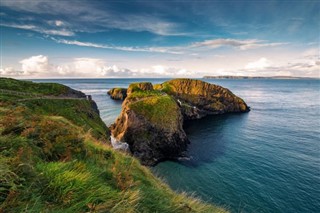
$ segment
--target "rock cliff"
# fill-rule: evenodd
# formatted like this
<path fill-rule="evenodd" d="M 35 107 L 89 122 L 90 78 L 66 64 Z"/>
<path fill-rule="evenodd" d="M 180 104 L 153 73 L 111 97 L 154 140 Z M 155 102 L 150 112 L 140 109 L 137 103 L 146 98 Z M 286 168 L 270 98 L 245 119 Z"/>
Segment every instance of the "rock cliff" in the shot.
<path fill-rule="evenodd" d="M 122 105 L 122 112 L 114 124 L 110 127 L 113 137 L 118 140 L 129 144 L 130 151 L 146 165 L 153 165 L 158 162 L 167 159 L 173 159 L 184 156 L 189 141 L 183 129 L 183 120 L 198 119 L 207 115 L 214 114 L 220 114 L 232 112 L 247 112 L 250 110 L 246 103 L 240 98 L 235 95 L 229 90 L 220 86 L 207 83 L 199 80 L 185 79 L 174 79 L 154 86 L 147 82 L 131 84 L 127 91 L 127 96 Z"/>
<path fill-rule="evenodd" d="M 108 96 L 109 94 L 111 98 L 115 100 L 124 100 L 126 98 L 127 94 L 127 89 L 123 88 L 113 88 L 107 92 Z"/>
<path fill-rule="evenodd" d="M 113 135 L 117 140 L 128 143 L 131 151 L 133 155 L 139 158 L 144 165 L 153 165 L 157 162 L 166 159 L 175 158 L 183 155 L 187 147 L 188 141 L 187 137 L 182 127 L 183 121 L 183 117 L 181 113 L 180 108 L 174 98 L 162 92 L 153 90 L 153 85 L 150 83 L 131 84 L 128 89 L 128 96 L 123 103 L 122 111 L 115 123 L 110 127 Z"/>
<path fill-rule="evenodd" d="M 247 112 L 250 110 L 246 103 L 240 98 L 235 95 L 229 90 L 220 86 L 212 84 L 198 80 L 184 79 L 174 79 L 161 84 L 155 85 L 155 89 L 165 92 L 170 95 L 174 97 L 178 102 L 180 106 L 185 119 L 196 119 L 212 114 L 220 114 L 232 112 Z"/>

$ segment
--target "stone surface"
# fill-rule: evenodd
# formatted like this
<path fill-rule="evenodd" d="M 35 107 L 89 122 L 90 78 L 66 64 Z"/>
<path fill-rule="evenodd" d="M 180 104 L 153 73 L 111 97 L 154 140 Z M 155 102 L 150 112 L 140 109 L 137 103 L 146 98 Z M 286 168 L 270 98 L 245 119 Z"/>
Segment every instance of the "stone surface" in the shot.
<path fill-rule="evenodd" d="M 220 114 L 234 112 L 247 112 L 250 110 L 246 103 L 242 99 L 235 95 L 229 90 L 223 87 L 198 80 L 188 79 L 174 79 L 155 86 L 155 89 L 165 92 L 170 95 L 172 95 L 178 102 L 182 109 L 182 112 L 186 120 L 191 119 L 196 119 L 212 114 Z"/>
<path fill-rule="evenodd" d="M 109 94 L 111 98 L 115 100 L 124 100 L 127 96 L 127 89 L 123 88 L 113 88 L 107 92 L 108 96 Z"/>
<path fill-rule="evenodd" d="M 182 127 L 183 121 L 183 117 L 181 113 L 180 108 L 175 100 L 169 95 L 153 90 L 150 83 L 146 84 L 132 85 L 128 88 L 135 88 L 130 90 L 128 97 L 124 100 L 122 111 L 115 123 L 110 127 L 112 134 L 117 140 L 129 143 L 130 149 L 134 156 L 138 157 L 144 165 L 153 165 L 161 160 L 172 159 L 183 156 L 189 142 L 185 133 Z"/>

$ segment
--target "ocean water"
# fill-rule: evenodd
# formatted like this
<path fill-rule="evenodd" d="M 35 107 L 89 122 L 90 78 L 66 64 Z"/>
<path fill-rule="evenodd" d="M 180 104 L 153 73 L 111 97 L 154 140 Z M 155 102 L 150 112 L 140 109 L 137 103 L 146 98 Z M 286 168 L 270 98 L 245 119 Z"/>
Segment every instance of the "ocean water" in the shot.
<path fill-rule="evenodd" d="M 207 79 L 205 80 L 228 88 L 235 94 L 243 98 L 252 109 L 249 113 L 212 116 L 185 124 L 185 129 L 191 142 L 188 152 L 192 159 L 186 161 L 174 162 L 170 161 L 162 162 L 152 169 L 155 174 L 163 179 L 175 190 L 190 192 L 206 201 L 226 207 L 232 212 L 286 212 L 291 213 L 298 212 L 313 213 L 320 212 L 320 80 L 275 80 L 257 79 L 247 80 Z M 112 124 L 121 111 L 121 102 L 110 99 L 106 93 L 111 87 L 127 87 L 131 82 L 148 81 L 155 83 L 162 82 L 166 79 L 98 79 L 54 80 L 33 80 L 40 82 L 58 82 L 92 95 L 99 107 L 101 116 L 107 125 Z"/>

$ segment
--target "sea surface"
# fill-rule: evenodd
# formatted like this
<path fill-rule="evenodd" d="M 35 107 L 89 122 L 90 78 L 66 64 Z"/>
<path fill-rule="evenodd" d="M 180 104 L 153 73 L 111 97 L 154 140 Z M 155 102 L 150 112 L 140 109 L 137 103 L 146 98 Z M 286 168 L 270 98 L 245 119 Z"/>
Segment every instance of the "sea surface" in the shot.
<path fill-rule="evenodd" d="M 212 116 L 185 124 L 185 129 L 191 142 L 188 152 L 192 159 L 178 162 L 167 161 L 159 164 L 152 169 L 155 174 L 163 179 L 175 190 L 189 192 L 206 201 L 226 207 L 232 212 L 256 212 L 313 213 L 320 212 L 320 80 L 301 79 L 297 80 L 239 79 L 205 79 L 205 81 L 227 87 L 235 94 L 244 99 L 251 108 L 250 113 Z M 127 87 L 131 82 L 148 81 L 158 84 L 166 79 L 67 79 L 55 80 L 33 80 L 39 82 L 54 82 L 61 83 L 91 95 L 98 105 L 102 119 L 108 125 L 113 123 L 121 111 L 121 102 L 110 99 L 107 95 L 107 91 L 114 87 Z"/>

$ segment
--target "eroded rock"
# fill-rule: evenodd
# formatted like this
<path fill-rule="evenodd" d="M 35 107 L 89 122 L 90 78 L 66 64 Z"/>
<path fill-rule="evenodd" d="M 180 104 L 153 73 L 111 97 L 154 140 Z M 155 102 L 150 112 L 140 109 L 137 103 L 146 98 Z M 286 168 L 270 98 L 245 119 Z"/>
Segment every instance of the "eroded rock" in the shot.
<path fill-rule="evenodd" d="M 111 98 L 115 100 L 124 100 L 127 96 L 127 89 L 123 88 L 113 88 L 107 92 L 108 96 L 109 94 Z"/>
<path fill-rule="evenodd" d="M 124 100 L 122 111 L 115 123 L 110 127 L 112 132 L 113 137 L 120 141 L 125 141 L 129 144 L 130 150 L 134 156 L 138 157 L 144 165 L 153 165 L 162 160 L 180 157 L 183 156 L 189 142 L 185 133 L 182 127 L 183 121 L 183 117 L 181 113 L 180 108 L 174 98 L 166 94 L 153 90 L 149 83 L 137 86 L 135 85 L 130 85 L 129 88 L 135 88 L 130 90 L 128 97 Z"/>
<path fill-rule="evenodd" d="M 220 114 L 234 112 L 247 112 L 250 110 L 246 103 L 240 98 L 232 93 L 229 89 L 216 85 L 208 83 L 203 81 L 190 79 L 174 79 L 161 84 L 155 85 L 155 89 L 165 92 L 173 97 L 181 103 L 180 105 L 185 119 L 197 119 L 205 116 L 211 114 Z"/>

